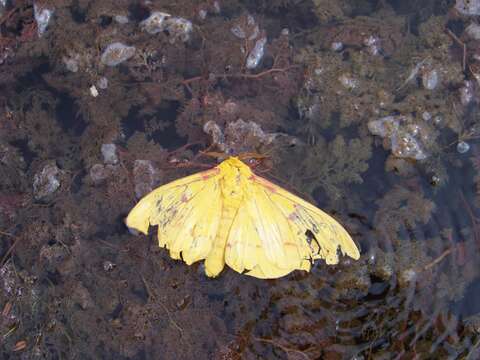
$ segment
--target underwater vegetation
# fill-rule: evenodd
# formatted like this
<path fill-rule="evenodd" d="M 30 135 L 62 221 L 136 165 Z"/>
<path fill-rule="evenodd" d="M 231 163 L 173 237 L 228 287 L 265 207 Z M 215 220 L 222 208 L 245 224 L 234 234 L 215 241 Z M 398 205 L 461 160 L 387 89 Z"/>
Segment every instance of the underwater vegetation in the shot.
<path fill-rule="evenodd" d="M 479 358 L 479 332 L 480 164 L 479 135 L 480 73 L 479 1 L 234 0 L 168 1 L 0 0 L 0 309 L 1 359 L 70 358 L 140 359 L 144 358 L 187 359 L 340 359 Z M 269 157 L 257 173 L 325 210 L 341 223 L 359 246 L 360 260 L 342 258 L 334 267 L 317 260 L 310 272 L 296 271 L 281 279 L 265 280 L 246 277 L 226 268 L 215 280 L 207 278 L 202 264 L 187 266 L 170 258 L 151 236 L 132 236 L 123 221 L 135 202 L 157 187 L 217 164 L 201 155 L 206 150 L 233 155 L 251 151 Z"/>

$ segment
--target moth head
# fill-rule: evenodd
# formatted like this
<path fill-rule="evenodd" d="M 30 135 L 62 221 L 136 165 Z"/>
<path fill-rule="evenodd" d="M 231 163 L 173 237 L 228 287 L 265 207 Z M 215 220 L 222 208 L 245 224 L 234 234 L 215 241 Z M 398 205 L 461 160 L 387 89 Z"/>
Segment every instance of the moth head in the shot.
<path fill-rule="evenodd" d="M 248 166 L 252 169 L 254 169 L 261 165 L 264 161 L 268 159 L 268 157 L 264 155 L 256 153 L 252 153 L 248 152 L 250 153 L 242 153 L 238 155 L 238 159 Z"/>

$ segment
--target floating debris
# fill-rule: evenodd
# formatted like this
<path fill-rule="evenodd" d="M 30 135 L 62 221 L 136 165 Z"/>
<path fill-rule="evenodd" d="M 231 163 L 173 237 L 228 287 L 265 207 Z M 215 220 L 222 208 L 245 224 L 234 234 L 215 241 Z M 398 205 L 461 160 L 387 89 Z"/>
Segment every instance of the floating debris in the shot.
<path fill-rule="evenodd" d="M 40 37 L 45 33 L 49 24 L 54 11 L 52 10 L 37 4 L 38 3 L 34 3 L 34 17 L 36 21 L 37 25 L 37 30 L 39 38 Z"/>
<path fill-rule="evenodd" d="M 459 141 L 457 145 L 457 152 L 461 154 L 463 154 L 469 151 L 470 147 L 470 146 L 467 142 L 463 141 Z"/>
<path fill-rule="evenodd" d="M 116 43 L 109 44 L 105 49 L 101 56 L 100 60 L 102 64 L 109 66 L 116 66 L 129 59 L 135 55 L 136 49 L 135 47 L 125 45 L 119 42 L 114 42 Z"/>
<path fill-rule="evenodd" d="M 387 140 L 392 152 L 394 156 L 401 158 L 409 158 L 417 160 L 422 160 L 428 157 L 425 147 L 425 142 L 431 138 L 428 129 L 423 124 L 415 123 L 411 117 L 400 115 L 395 116 L 388 116 L 377 120 L 373 120 L 368 123 L 368 128 L 372 134 L 379 136 Z"/>
<path fill-rule="evenodd" d="M 101 149 L 101 151 L 103 158 L 104 163 L 107 164 L 113 165 L 118 163 L 118 157 L 116 153 L 116 145 L 112 143 L 108 144 L 102 144 Z"/>
<path fill-rule="evenodd" d="M 39 200 L 45 199 L 55 192 L 60 186 L 60 181 L 58 177 L 61 173 L 61 170 L 54 163 L 50 163 L 45 165 L 43 169 L 39 172 L 34 175 L 33 186 L 34 199 Z"/>
<path fill-rule="evenodd" d="M 266 37 L 263 37 L 256 41 L 256 42 L 254 47 L 250 53 L 249 54 L 246 61 L 246 67 L 249 69 L 255 69 L 259 64 L 264 55 L 264 51 L 265 45 L 267 41 Z"/>

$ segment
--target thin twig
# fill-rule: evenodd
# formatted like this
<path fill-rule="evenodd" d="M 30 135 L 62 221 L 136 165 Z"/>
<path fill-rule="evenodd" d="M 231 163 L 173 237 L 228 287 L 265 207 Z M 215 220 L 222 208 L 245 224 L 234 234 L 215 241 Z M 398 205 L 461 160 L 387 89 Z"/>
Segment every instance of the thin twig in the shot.
<path fill-rule="evenodd" d="M 472 225 L 474 239 L 477 243 L 480 239 L 480 231 L 478 228 L 478 224 L 479 220 L 478 217 L 476 217 L 471 208 L 463 193 L 464 192 L 459 191 L 460 196 L 470 217 Z"/>
<path fill-rule="evenodd" d="M 183 334 L 183 330 L 173 319 L 170 312 L 166 306 L 158 299 L 157 298 L 151 289 L 143 274 L 141 274 L 141 278 L 143 282 L 147 292 L 149 299 L 153 299 L 154 303 L 158 303 L 163 309 L 167 315 L 169 319 L 170 322 L 178 329 L 181 334 Z"/>
<path fill-rule="evenodd" d="M 7 259 L 10 255 L 12 251 L 13 251 L 17 244 L 21 239 L 20 237 L 18 238 L 17 238 L 7 251 L 3 257 L 0 263 L 0 266 L 3 266 L 5 263 Z"/>
<path fill-rule="evenodd" d="M 431 269 L 434 266 L 440 262 L 448 255 L 454 251 L 455 247 L 453 246 L 452 246 L 446 250 L 439 256 L 431 262 L 425 266 L 423 268 L 424 271 Z"/>
<path fill-rule="evenodd" d="M 466 69 L 466 63 L 467 51 L 466 44 L 457 37 L 450 29 L 446 29 L 447 34 L 452 37 L 457 44 L 463 48 L 463 55 L 462 64 L 463 70 L 465 73 Z"/>
<path fill-rule="evenodd" d="M 17 7 L 15 7 L 15 8 L 11 10 L 3 16 L 0 20 L 0 25 L 1 25 L 8 19 L 18 10 L 20 9 Z"/>
<path fill-rule="evenodd" d="M 478 339 L 471 349 L 469 351 L 466 357 L 465 356 L 465 360 L 470 360 L 478 349 L 480 345 L 480 339 Z"/>
<path fill-rule="evenodd" d="M 297 65 L 293 65 L 283 68 L 278 68 L 274 67 L 264 71 L 254 74 L 241 73 L 233 74 L 229 74 L 225 73 L 221 74 L 210 74 L 209 77 L 218 78 L 234 78 L 253 79 L 257 79 L 269 74 L 283 72 L 285 72 L 293 68 L 299 67 Z M 183 85 L 187 85 L 193 82 L 198 81 L 203 79 L 207 79 L 203 76 L 197 76 L 192 78 L 183 80 L 182 83 Z"/>
<path fill-rule="evenodd" d="M 308 360 L 312 359 L 303 351 L 285 346 L 271 339 L 253 337 L 254 340 L 261 342 L 268 343 L 277 347 L 284 351 L 287 355 L 287 357 L 289 353 L 293 353 L 298 354 L 304 358 Z"/>

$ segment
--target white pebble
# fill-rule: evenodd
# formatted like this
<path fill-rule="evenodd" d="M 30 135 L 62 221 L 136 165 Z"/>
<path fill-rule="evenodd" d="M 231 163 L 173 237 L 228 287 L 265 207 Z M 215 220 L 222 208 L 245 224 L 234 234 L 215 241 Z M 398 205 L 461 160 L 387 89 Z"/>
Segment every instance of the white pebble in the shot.
<path fill-rule="evenodd" d="M 115 21 L 119 24 L 123 25 L 128 23 L 129 21 L 128 17 L 124 15 L 115 15 L 114 18 Z"/>
<path fill-rule="evenodd" d="M 200 9 L 198 13 L 199 18 L 203 20 L 206 19 L 207 15 L 207 11 L 203 9 Z"/>
<path fill-rule="evenodd" d="M 461 14 L 469 16 L 473 16 L 480 15 L 480 1 L 478 0 L 456 0 L 455 9 L 461 13 Z"/>
<path fill-rule="evenodd" d="M 108 85 L 108 79 L 106 77 L 102 77 L 97 80 L 96 85 L 99 87 L 97 88 L 103 89 L 101 90 L 107 89 Z"/>
<path fill-rule="evenodd" d="M 434 90 L 437 86 L 439 82 L 439 75 L 437 70 L 433 69 L 434 70 L 429 70 L 425 72 L 422 76 L 422 83 L 424 87 L 425 88 L 429 90 Z"/>
<path fill-rule="evenodd" d="M 61 172 L 59 168 L 53 163 L 49 163 L 42 170 L 34 175 L 33 188 L 34 196 L 36 200 L 40 200 L 45 198 L 54 193 L 60 186 L 60 181 L 58 178 Z"/>
<path fill-rule="evenodd" d="M 475 40 L 480 40 L 480 25 L 479 25 L 475 23 L 471 23 L 465 30 L 466 34 L 471 38 Z"/>
<path fill-rule="evenodd" d="M 97 185 L 101 183 L 109 177 L 112 173 L 111 169 L 107 168 L 102 164 L 94 164 L 90 169 L 89 174 L 91 179 L 93 183 Z"/>
<path fill-rule="evenodd" d="M 256 41 L 256 42 L 254 47 L 250 53 L 249 54 L 246 61 L 246 67 L 249 69 L 255 69 L 259 64 L 264 55 L 264 48 L 267 41 L 266 37 L 263 37 Z"/>
<path fill-rule="evenodd" d="M 79 54 L 75 54 L 69 57 L 64 56 L 62 59 L 67 69 L 68 70 L 75 73 L 79 70 L 79 62 L 80 56 Z"/>
<path fill-rule="evenodd" d="M 152 191 L 154 186 L 157 179 L 158 173 L 153 164 L 151 160 L 135 160 L 134 164 L 133 173 L 135 188 L 135 194 L 137 198 L 140 198 Z"/>
<path fill-rule="evenodd" d="M 118 65 L 134 56 L 136 51 L 136 48 L 132 46 L 128 46 L 123 44 L 119 42 L 114 42 L 116 43 L 109 44 L 105 49 L 101 56 L 100 60 L 102 64 L 113 67 Z"/>
<path fill-rule="evenodd" d="M 458 153 L 463 154 L 469 151 L 470 147 L 470 146 L 467 142 L 463 141 L 459 141 L 457 145 L 457 149 Z"/>
<path fill-rule="evenodd" d="M 43 35 L 47 29 L 48 26 L 53 14 L 53 10 L 41 6 L 36 3 L 34 3 L 34 17 L 37 23 L 37 29 L 38 35 L 39 37 Z"/>
<path fill-rule="evenodd" d="M 460 101 L 463 106 L 467 105 L 473 100 L 474 96 L 474 85 L 473 81 L 464 81 L 464 86 L 463 86 L 459 89 L 460 95 Z"/>
<path fill-rule="evenodd" d="M 102 144 L 101 148 L 101 152 L 102 154 L 104 163 L 113 165 L 117 163 L 118 163 L 118 157 L 116 153 L 116 145 L 112 143 L 108 144 Z"/>
<path fill-rule="evenodd" d="M 350 74 L 342 74 L 339 78 L 340 83 L 346 88 L 350 90 L 352 90 L 358 87 L 359 85 L 359 81 L 351 76 Z"/>
<path fill-rule="evenodd" d="M 94 86 L 96 85 L 93 85 L 89 88 L 91 96 L 96 97 L 100 94 L 99 93 L 96 87 Z"/>
<path fill-rule="evenodd" d="M 336 42 L 332 42 L 331 47 L 331 49 L 334 51 L 338 51 L 336 52 L 343 50 L 343 43 L 338 41 L 334 41 Z"/>
<path fill-rule="evenodd" d="M 140 23 L 140 26 L 142 30 L 147 32 L 150 34 L 156 34 L 164 30 L 165 29 L 165 25 L 164 23 L 165 19 L 171 16 L 170 14 L 158 11 L 156 11 L 151 13 L 151 15 Z"/>

